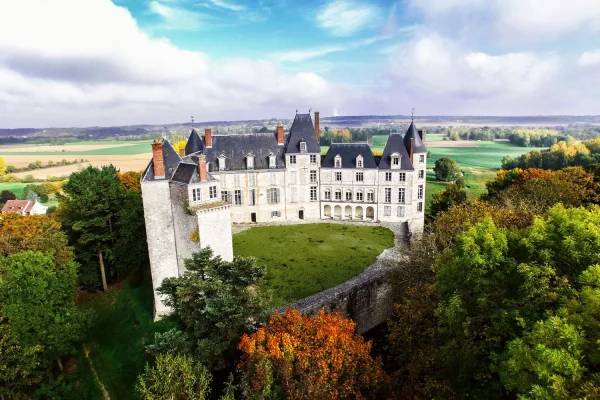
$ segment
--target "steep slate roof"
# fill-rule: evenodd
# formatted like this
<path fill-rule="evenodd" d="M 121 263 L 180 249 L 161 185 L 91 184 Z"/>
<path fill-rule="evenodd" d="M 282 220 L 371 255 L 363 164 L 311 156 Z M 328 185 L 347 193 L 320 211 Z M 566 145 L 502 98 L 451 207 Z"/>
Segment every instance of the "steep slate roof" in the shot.
<path fill-rule="evenodd" d="M 410 145 L 411 139 L 414 139 L 414 154 L 421 153 L 427 153 L 427 150 L 413 122 L 412 122 L 404 136 L 404 143 L 408 152 L 410 152 Z"/>
<path fill-rule="evenodd" d="M 251 153 L 254 157 L 254 169 L 269 169 L 269 155 L 273 153 L 276 157 L 276 168 L 285 168 L 284 145 L 278 145 L 275 133 L 254 133 L 252 134 L 218 135 L 212 135 L 212 148 L 206 147 L 202 153 L 206 155 L 206 160 L 209 164 L 209 171 L 218 171 L 218 158 L 222 155 L 226 156 L 225 167 L 225 171 L 246 170 L 246 156 Z M 191 156 L 197 163 L 197 157 Z"/>
<path fill-rule="evenodd" d="M 175 172 L 178 166 L 181 161 L 181 157 L 177 153 L 168 141 L 164 139 L 162 148 L 164 165 L 165 167 L 165 180 L 170 180 Z M 149 164 L 143 176 L 143 180 L 146 181 L 154 180 L 154 176 L 153 159 L 152 159 Z"/>
<path fill-rule="evenodd" d="M 402 135 L 398 133 L 392 133 L 389 137 L 378 165 L 379 169 L 391 169 L 391 155 L 397 152 L 400 156 L 400 169 L 405 170 L 414 170 L 412 163 L 411 163 L 409 154 L 405 146 Z"/>
<path fill-rule="evenodd" d="M 24 200 L 8 200 L 2 208 L 2 212 L 11 212 L 26 213 L 30 212 L 34 205 L 36 201 Z"/>
<path fill-rule="evenodd" d="M 336 156 L 340 155 L 342 159 L 342 168 L 356 168 L 356 159 L 360 154 L 363 158 L 363 168 L 377 168 L 374 156 L 368 144 L 354 143 L 335 143 L 330 146 L 328 151 L 322 161 L 321 166 L 324 168 L 334 168 L 334 161 Z"/>
<path fill-rule="evenodd" d="M 189 137 L 185 147 L 185 155 L 188 155 L 196 152 L 201 151 L 204 149 L 204 144 L 202 140 L 194 128 L 192 130 Z"/>
<path fill-rule="evenodd" d="M 296 114 L 295 118 L 290 129 L 290 132 L 286 147 L 286 153 L 300 153 L 300 142 L 306 142 L 307 148 L 307 153 L 320 153 L 321 151 L 319 144 L 317 140 L 315 130 L 310 113 L 306 114 Z"/>

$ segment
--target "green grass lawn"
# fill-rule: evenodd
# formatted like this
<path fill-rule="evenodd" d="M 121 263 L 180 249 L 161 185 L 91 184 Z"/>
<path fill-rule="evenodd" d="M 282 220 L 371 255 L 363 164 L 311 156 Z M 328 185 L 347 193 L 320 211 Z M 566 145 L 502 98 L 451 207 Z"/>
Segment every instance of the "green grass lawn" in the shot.
<path fill-rule="evenodd" d="M 111 147 L 89 150 L 65 151 L 56 151 L 34 152 L 30 151 L 16 152 L 10 152 L 5 154 L 16 155 L 30 156 L 43 155 L 54 155 L 58 156 L 63 155 L 79 155 L 83 156 L 88 155 L 131 155 L 142 154 L 151 152 L 150 141 L 141 143 L 129 144 L 124 146 L 116 147 Z M 2 155 L 1 150 L 0 155 Z"/>
<path fill-rule="evenodd" d="M 32 184 L 39 184 L 44 182 L 24 183 L 14 182 L 3 182 L 1 183 L 0 184 L 0 192 L 6 190 L 13 192 L 19 199 L 22 197 L 25 186 Z"/>
<path fill-rule="evenodd" d="M 89 356 L 101 382 L 112 399 L 128 399 L 135 398 L 134 389 L 137 377 L 150 359 L 145 352 L 145 346 L 153 341 L 155 332 L 164 332 L 174 326 L 168 319 L 153 323 L 153 297 L 150 276 L 146 275 L 143 280 L 141 286 L 134 287 L 127 281 L 113 287 L 105 294 L 101 293 L 94 295 L 86 301 L 82 301 L 79 306 L 83 309 L 88 309 L 94 312 L 95 318 L 83 346 L 89 351 Z M 89 380 L 79 382 L 84 378 L 78 370 L 71 378 L 75 384 L 81 386 L 82 392 L 86 394 L 85 398 L 103 399 L 94 382 Z M 77 360 L 77 368 L 89 369 L 88 362 L 81 353 Z"/>
<path fill-rule="evenodd" d="M 281 306 L 301 299 L 342 283 L 361 272 L 375 261 L 378 255 L 385 249 L 393 246 L 394 242 L 393 232 L 381 227 L 320 223 L 322 224 L 310 224 L 256 227 L 237 234 L 233 237 L 234 254 L 249 257 L 256 257 L 258 261 L 268 268 L 266 287 L 273 290 L 273 306 Z"/>

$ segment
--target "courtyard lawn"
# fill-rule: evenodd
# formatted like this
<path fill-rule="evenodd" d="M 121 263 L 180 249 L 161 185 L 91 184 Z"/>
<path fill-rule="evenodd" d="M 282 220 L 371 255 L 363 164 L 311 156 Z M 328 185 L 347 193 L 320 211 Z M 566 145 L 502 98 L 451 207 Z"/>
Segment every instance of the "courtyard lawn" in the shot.
<path fill-rule="evenodd" d="M 265 286 L 273 291 L 272 306 L 280 306 L 291 303 L 342 283 L 357 275 L 374 262 L 382 250 L 394 246 L 394 237 L 392 232 L 386 228 L 375 226 L 362 226 L 339 224 L 319 223 L 321 224 L 309 224 L 255 227 L 237 234 L 233 238 L 234 254 L 249 257 L 256 257 L 259 262 L 267 267 L 267 277 Z"/>

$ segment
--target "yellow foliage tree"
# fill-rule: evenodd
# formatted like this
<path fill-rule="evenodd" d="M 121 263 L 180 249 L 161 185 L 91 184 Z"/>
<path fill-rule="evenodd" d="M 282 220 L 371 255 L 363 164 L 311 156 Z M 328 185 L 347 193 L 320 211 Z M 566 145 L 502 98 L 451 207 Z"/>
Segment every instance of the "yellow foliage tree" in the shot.
<path fill-rule="evenodd" d="M 567 156 L 573 157 L 578 153 L 589 155 L 591 151 L 583 143 L 579 142 L 572 142 L 568 143 L 564 141 L 561 141 L 551 146 L 550 149 L 551 152 L 559 152 L 563 153 Z"/>
<path fill-rule="evenodd" d="M 183 140 L 181 141 L 179 141 L 174 144 L 173 147 L 178 154 L 182 156 L 184 155 L 185 148 L 187 141 Z"/>
<path fill-rule="evenodd" d="M 6 165 L 5 161 L 3 157 L 0 157 L 0 176 L 3 176 L 5 174 L 6 170 Z"/>
<path fill-rule="evenodd" d="M 596 138 L 585 141 L 583 143 L 590 151 L 590 152 L 595 154 L 600 153 L 600 137 L 596 137 Z"/>

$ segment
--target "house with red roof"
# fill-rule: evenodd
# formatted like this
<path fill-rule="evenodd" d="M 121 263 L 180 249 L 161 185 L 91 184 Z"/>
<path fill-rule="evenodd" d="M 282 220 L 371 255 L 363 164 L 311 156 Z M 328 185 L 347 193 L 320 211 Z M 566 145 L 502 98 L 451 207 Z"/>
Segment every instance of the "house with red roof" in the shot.
<path fill-rule="evenodd" d="M 3 207 L 1 212 L 4 213 L 16 212 L 24 216 L 29 215 L 33 215 L 46 214 L 48 207 L 44 206 L 38 202 L 33 200 L 8 200 Z"/>

